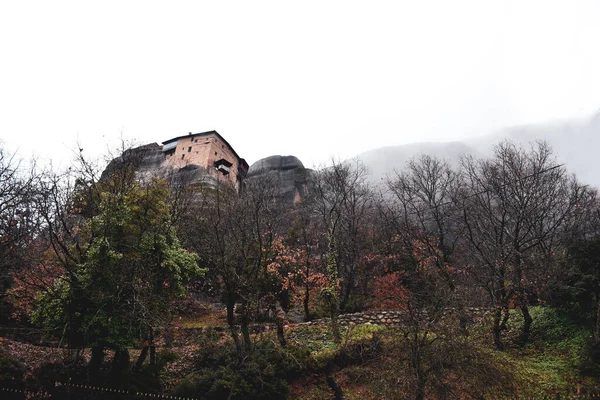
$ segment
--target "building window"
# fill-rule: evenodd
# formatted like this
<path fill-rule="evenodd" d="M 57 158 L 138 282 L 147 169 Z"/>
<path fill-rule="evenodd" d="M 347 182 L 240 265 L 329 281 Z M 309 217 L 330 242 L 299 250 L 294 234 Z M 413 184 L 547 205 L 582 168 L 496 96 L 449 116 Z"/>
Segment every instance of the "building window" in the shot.
<path fill-rule="evenodd" d="M 217 152 L 214 152 L 215 157 L 217 154 Z"/>
<path fill-rule="evenodd" d="M 190 147 L 192 146 L 188 147 L 188 152 L 191 152 L 192 147 Z"/>
<path fill-rule="evenodd" d="M 181 160 L 182 159 L 183 160 L 185 156 L 185 154 L 182 154 Z"/>

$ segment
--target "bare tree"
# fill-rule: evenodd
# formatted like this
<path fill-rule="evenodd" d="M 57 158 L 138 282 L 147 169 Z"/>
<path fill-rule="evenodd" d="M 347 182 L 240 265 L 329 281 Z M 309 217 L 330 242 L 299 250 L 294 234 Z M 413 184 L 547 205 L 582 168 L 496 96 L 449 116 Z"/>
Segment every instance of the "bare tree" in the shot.
<path fill-rule="evenodd" d="M 453 200 L 459 181 L 459 176 L 446 162 L 428 155 L 422 155 L 407 162 L 407 169 L 388 180 L 388 188 L 391 196 L 383 205 L 382 211 L 386 220 L 393 228 L 397 236 L 409 251 L 418 243 L 437 269 L 441 279 L 448 287 L 453 296 L 457 294 L 460 275 L 454 257 L 461 234 L 460 227 L 456 222 L 457 208 Z M 461 310 L 464 305 L 460 296 L 455 296 L 456 306 Z M 461 324 L 463 328 L 467 318 L 461 314 Z"/>
<path fill-rule="evenodd" d="M 341 340 L 337 319 L 339 313 L 347 307 L 349 299 L 356 284 L 358 270 L 364 253 L 369 213 L 372 207 L 372 198 L 371 191 L 366 182 L 367 170 L 357 161 L 353 163 L 339 163 L 334 161 L 331 165 L 316 172 L 312 184 L 315 212 L 321 222 L 327 250 L 324 258 L 327 268 L 328 287 L 322 291 L 328 304 L 332 325 L 332 329 L 336 342 Z"/>
<path fill-rule="evenodd" d="M 5 318 L 5 301 L 6 293 L 11 281 L 11 274 L 17 270 L 22 269 L 25 264 L 24 257 L 27 251 L 27 247 L 32 243 L 40 223 L 39 216 L 34 205 L 34 200 L 39 188 L 39 177 L 33 162 L 29 168 L 24 168 L 16 154 L 9 154 L 0 146 L 0 252 L 1 256 L 0 261 L 0 319 Z"/>
<path fill-rule="evenodd" d="M 486 160 L 476 160 L 471 157 L 463 159 L 463 186 L 458 202 L 461 210 L 469 256 L 472 260 L 471 274 L 486 291 L 495 308 L 493 329 L 495 346 L 502 348 L 501 331 L 506 327 L 509 306 L 513 303 L 519 306 L 525 321 L 520 340 L 522 344 L 528 342 L 532 319 L 528 307 L 532 298 L 537 292 L 535 277 L 544 276 L 543 272 L 556 255 L 562 240 L 561 231 L 569 221 L 582 193 L 578 184 L 567 176 L 565 169 L 557 164 L 547 143 L 539 142 L 528 152 L 507 141 L 496 146 L 494 159 Z"/>
<path fill-rule="evenodd" d="M 194 207 L 195 211 L 188 220 L 189 232 L 187 241 L 192 248 L 202 255 L 204 264 L 209 270 L 208 276 L 222 297 L 227 309 L 227 321 L 234 341 L 240 352 L 251 349 L 252 344 L 249 328 L 250 323 L 265 309 L 273 309 L 277 302 L 285 305 L 285 301 L 270 293 L 268 285 L 267 267 L 272 261 L 273 255 L 271 250 L 274 239 L 282 232 L 282 205 L 278 199 L 279 190 L 278 183 L 271 175 L 246 181 L 242 191 L 238 194 L 234 187 L 224 184 L 211 188 L 204 188 Z M 234 314 L 237 304 L 240 316 L 238 325 Z M 283 324 L 278 331 L 283 338 Z M 237 330 L 241 329 L 241 340 Z"/>

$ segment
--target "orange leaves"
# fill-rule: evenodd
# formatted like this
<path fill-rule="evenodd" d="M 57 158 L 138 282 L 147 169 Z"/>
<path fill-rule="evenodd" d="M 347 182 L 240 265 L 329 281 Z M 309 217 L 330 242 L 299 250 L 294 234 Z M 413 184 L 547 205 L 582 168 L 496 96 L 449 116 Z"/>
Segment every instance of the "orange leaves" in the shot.
<path fill-rule="evenodd" d="M 410 294 L 407 288 L 404 287 L 400 279 L 405 276 L 399 272 L 394 272 L 375 278 L 373 285 L 373 294 L 372 307 L 377 309 L 396 310 L 405 310 L 406 308 L 407 300 Z"/>

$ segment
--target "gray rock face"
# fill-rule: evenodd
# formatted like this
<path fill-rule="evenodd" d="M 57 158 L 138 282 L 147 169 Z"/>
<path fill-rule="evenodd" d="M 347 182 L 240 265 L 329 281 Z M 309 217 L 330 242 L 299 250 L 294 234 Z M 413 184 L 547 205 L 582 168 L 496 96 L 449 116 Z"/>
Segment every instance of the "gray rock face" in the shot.
<path fill-rule="evenodd" d="M 149 144 L 126 150 L 119 156 L 110 161 L 110 162 L 102 173 L 101 180 L 117 169 L 129 166 L 135 168 L 137 173 L 145 173 L 148 171 L 156 171 L 160 169 L 162 158 L 161 146 L 156 143 Z"/>
<path fill-rule="evenodd" d="M 300 160 L 294 156 L 287 156 L 275 155 L 257 161 L 250 166 L 248 172 L 246 179 L 250 182 L 255 179 L 259 179 L 263 177 L 275 178 L 280 186 L 280 195 L 283 202 L 290 204 L 304 197 L 306 191 L 306 187 L 311 171 L 310 169 L 306 169 Z"/>
<path fill-rule="evenodd" d="M 284 171 L 304 169 L 302 162 L 295 156 L 288 156 L 274 155 L 262 159 L 252 164 L 249 168 L 247 176 L 250 177 L 254 175 L 258 175 L 268 173 L 272 171 Z"/>
<path fill-rule="evenodd" d="M 102 174 L 105 176 L 116 169 L 129 165 L 135 167 L 137 178 L 143 180 L 157 177 L 165 179 L 169 182 L 187 185 L 203 185 L 216 186 L 218 183 L 214 177 L 210 176 L 205 168 L 197 165 L 191 164 L 181 168 L 171 168 L 163 164 L 164 157 L 162 151 L 162 146 L 154 143 L 128 150 L 122 155 L 112 160 Z M 287 204 L 291 204 L 298 201 L 304 197 L 306 192 L 307 182 L 312 171 L 305 168 L 300 160 L 293 156 L 281 156 L 277 155 L 265 158 L 256 162 L 250 166 L 245 180 L 250 183 L 262 177 L 267 177 L 274 180 L 279 187 L 279 194 L 281 201 Z"/>
<path fill-rule="evenodd" d="M 136 171 L 136 175 L 137 179 L 144 180 L 154 177 L 162 178 L 172 183 L 178 183 L 188 185 L 199 185 L 197 184 L 217 186 L 217 182 L 215 178 L 209 175 L 205 168 L 197 165 L 191 164 L 181 168 L 173 168 L 167 167 L 163 164 L 164 156 L 162 150 L 162 146 L 156 143 L 152 143 L 127 150 L 120 156 L 111 161 L 103 172 L 102 177 L 106 176 L 116 169 L 124 167 L 126 165 L 132 166 Z"/>

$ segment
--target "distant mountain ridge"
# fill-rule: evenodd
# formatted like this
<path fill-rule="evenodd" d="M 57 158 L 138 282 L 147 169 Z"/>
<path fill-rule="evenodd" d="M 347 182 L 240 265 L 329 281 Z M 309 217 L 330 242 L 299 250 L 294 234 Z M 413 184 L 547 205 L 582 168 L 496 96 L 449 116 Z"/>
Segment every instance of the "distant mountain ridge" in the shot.
<path fill-rule="evenodd" d="M 490 156 L 495 145 L 507 139 L 526 147 L 538 140 L 545 140 L 551 145 L 559 163 L 564 163 L 569 173 L 575 173 L 581 183 L 588 184 L 600 188 L 600 163 L 598 162 L 600 150 L 600 111 L 589 118 L 563 121 L 544 124 L 532 124 L 508 128 L 482 137 L 452 142 L 426 142 L 378 148 L 357 155 L 357 158 L 370 170 L 370 180 L 374 183 L 381 183 L 387 175 L 393 174 L 395 170 L 402 170 L 411 157 L 421 154 L 428 154 L 447 160 L 453 165 L 458 165 L 461 155 L 472 154 L 479 157 Z"/>

